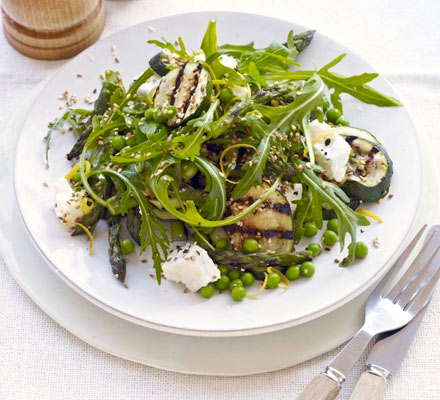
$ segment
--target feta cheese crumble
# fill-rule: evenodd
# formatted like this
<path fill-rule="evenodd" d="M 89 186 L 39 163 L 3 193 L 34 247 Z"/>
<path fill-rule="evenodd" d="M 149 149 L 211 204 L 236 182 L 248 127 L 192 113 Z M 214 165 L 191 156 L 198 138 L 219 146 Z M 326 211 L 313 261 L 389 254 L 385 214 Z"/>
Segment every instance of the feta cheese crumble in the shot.
<path fill-rule="evenodd" d="M 73 223 L 78 221 L 86 214 L 84 208 L 84 203 L 86 199 L 85 193 L 83 191 L 77 192 L 74 191 L 67 180 L 64 177 L 57 180 L 54 186 L 55 198 L 54 210 L 58 218 L 64 223 Z"/>
<path fill-rule="evenodd" d="M 226 54 L 225 54 L 221 56 L 220 55 L 219 59 L 222 65 L 229 68 L 234 69 L 236 68 L 238 63 L 236 59 L 233 57 Z"/>
<path fill-rule="evenodd" d="M 220 272 L 216 265 L 205 250 L 196 244 L 187 243 L 184 247 L 178 246 L 174 249 L 170 250 L 167 261 L 163 263 L 162 267 L 163 273 L 166 279 L 179 283 L 183 283 L 191 292 L 195 292 L 209 283 L 220 279 Z"/>
<path fill-rule="evenodd" d="M 251 95 L 251 90 L 249 86 L 249 85 L 246 84 L 246 86 L 232 85 L 232 87 L 230 88 L 234 96 L 242 98 L 249 98 Z"/>
<path fill-rule="evenodd" d="M 340 182 L 344 180 L 346 173 L 346 166 L 348 162 L 351 148 L 349 144 L 338 134 L 332 130 L 331 126 L 325 123 L 321 123 L 317 120 L 315 120 L 310 123 L 310 134 L 312 142 L 317 141 L 313 145 L 314 153 L 317 164 L 322 167 L 326 176 L 330 179 Z"/>

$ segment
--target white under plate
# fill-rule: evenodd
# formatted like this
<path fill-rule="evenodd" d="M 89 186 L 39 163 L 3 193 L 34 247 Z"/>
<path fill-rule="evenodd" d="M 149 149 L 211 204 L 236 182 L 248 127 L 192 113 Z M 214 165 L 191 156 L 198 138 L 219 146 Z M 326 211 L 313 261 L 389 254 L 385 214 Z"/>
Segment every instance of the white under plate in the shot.
<path fill-rule="evenodd" d="M 247 337 L 221 338 L 192 337 L 166 333 L 134 324 L 110 314 L 89 302 L 64 283 L 47 265 L 27 237 L 16 205 L 13 191 L 11 155 L 14 151 L 16 133 L 20 128 L 24 116 L 46 82 L 42 82 L 20 108 L 16 116 L 0 137 L 0 157 L 3 161 L 4 172 L 0 177 L 0 250 L 12 275 L 29 296 L 52 318 L 69 331 L 86 342 L 104 351 L 120 357 L 144 364 L 178 372 L 209 375 L 244 375 L 271 371 L 294 365 L 330 350 L 348 339 L 361 325 L 366 292 L 349 303 L 326 315 L 304 324 L 275 332 Z M 416 226 L 426 221 L 438 221 L 437 205 L 439 201 L 439 193 L 430 191 L 430 196 L 423 196 L 421 206 L 422 214 L 417 217 Z M 436 175 L 436 167 L 431 154 L 424 154 L 424 169 L 431 172 L 423 176 L 428 182 Z M 240 359 L 240 363 L 230 363 L 231 358 Z"/>
<path fill-rule="evenodd" d="M 53 211 L 53 183 L 72 167 L 64 158 L 74 139 L 69 135 L 54 134 L 50 156 L 51 167 L 46 170 L 44 160 L 44 140 L 47 123 L 60 113 L 58 96 L 66 90 L 78 97 L 79 103 L 75 106 L 84 107 L 83 99 L 100 85 L 99 75 L 106 69 L 120 69 L 124 81 L 128 82 L 147 67 L 147 61 L 158 50 L 146 44 L 147 39 L 166 37 L 171 41 L 182 35 L 188 48 L 198 48 L 209 19 L 217 19 L 219 43 L 245 43 L 254 40 L 257 46 L 265 46 L 270 40 L 284 41 L 290 28 L 300 32 L 307 29 L 286 21 L 248 14 L 208 12 L 172 16 L 150 21 L 124 30 L 96 44 L 75 58 L 56 74 L 44 88 L 24 119 L 16 150 L 14 182 L 20 210 L 30 235 L 49 264 L 69 285 L 95 304 L 118 316 L 142 325 L 174 333 L 205 336 L 247 335 L 271 331 L 303 323 L 329 313 L 362 293 L 372 285 L 390 264 L 407 235 L 419 205 L 421 185 L 419 148 L 414 127 L 405 108 L 380 108 L 363 104 L 351 98 L 344 99 L 345 114 L 353 125 L 368 129 L 383 142 L 394 162 L 395 173 L 392 183 L 393 200 L 384 199 L 380 206 L 375 204 L 371 208 L 383 217 L 384 224 L 372 223 L 358 238 L 370 244 L 377 236 L 381 243 L 379 248 L 370 247 L 370 254 L 366 259 L 347 268 L 339 268 L 333 259 L 343 257 L 336 248 L 316 259 L 316 274 L 312 279 L 300 279 L 287 291 L 277 290 L 267 291 L 256 300 L 247 300 L 235 305 L 228 295 L 215 296 L 208 301 L 197 295 L 184 293 L 182 286 L 166 281 L 159 287 L 150 277 L 152 265 L 141 263 L 137 256 L 130 256 L 126 280 L 129 290 L 122 286 L 111 274 L 107 253 L 106 227 L 101 224 L 95 232 L 95 254 L 89 258 L 86 237 L 71 237 L 62 229 Z M 347 75 L 375 71 L 366 62 L 334 41 L 318 33 L 311 44 L 299 58 L 305 68 L 313 68 L 314 61 L 319 67 L 346 51 L 348 56 L 337 70 Z M 392 87 L 383 79 L 377 79 L 373 86 L 389 95 L 398 97 Z M 121 62 L 116 64 L 111 49 L 114 44 Z M 153 26 L 156 30 L 152 33 L 147 26 Z M 82 78 L 76 77 L 79 72 L 83 74 Z M 144 257 L 150 260 L 148 251 Z"/>

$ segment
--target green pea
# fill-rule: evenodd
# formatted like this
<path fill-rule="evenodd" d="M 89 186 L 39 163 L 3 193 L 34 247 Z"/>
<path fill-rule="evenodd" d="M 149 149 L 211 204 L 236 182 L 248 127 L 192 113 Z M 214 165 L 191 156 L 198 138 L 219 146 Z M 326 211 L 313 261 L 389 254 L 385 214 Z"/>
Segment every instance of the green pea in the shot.
<path fill-rule="evenodd" d="M 301 271 L 299 266 L 290 266 L 285 273 L 285 275 L 289 281 L 293 281 L 297 280 L 300 276 L 301 275 Z"/>
<path fill-rule="evenodd" d="M 260 247 L 258 241 L 252 238 L 246 238 L 243 244 L 243 248 L 246 254 L 247 252 L 248 254 L 258 252 L 258 251 Z"/>
<path fill-rule="evenodd" d="M 117 135 L 115 136 L 113 136 L 111 140 L 111 144 L 114 149 L 119 151 L 123 149 L 126 145 L 126 142 L 123 136 Z"/>
<path fill-rule="evenodd" d="M 219 98 L 221 102 L 226 103 L 230 101 L 233 97 L 233 95 L 232 91 L 228 88 L 224 88 L 222 89 L 221 89 L 219 94 Z"/>
<path fill-rule="evenodd" d="M 335 219 L 330 219 L 327 223 L 327 229 L 336 233 L 339 233 L 339 222 L 337 218 L 333 218 Z"/>
<path fill-rule="evenodd" d="M 330 106 L 330 102 L 327 100 L 326 99 L 323 103 L 322 107 L 324 111 L 327 111 Z"/>
<path fill-rule="evenodd" d="M 228 265 L 220 264 L 217 266 L 219 270 L 221 275 L 228 275 L 229 269 Z"/>
<path fill-rule="evenodd" d="M 367 257 L 368 253 L 368 247 L 366 243 L 361 241 L 357 242 L 356 241 L 355 250 L 355 257 L 359 259 L 363 259 Z"/>
<path fill-rule="evenodd" d="M 309 261 L 308 261 L 301 263 L 300 271 L 302 276 L 307 277 L 311 277 L 315 272 L 315 267 L 313 263 Z"/>
<path fill-rule="evenodd" d="M 240 271 L 236 268 L 232 268 L 234 269 L 229 270 L 228 275 L 229 279 L 232 281 L 240 278 Z"/>
<path fill-rule="evenodd" d="M 218 290 L 226 290 L 229 286 L 230 280 L 228 276 L 226 275 L 222 275 L 218 280 L 214 282 L 214 287 Z"/>
<path fill-rule="evenodd" d="M 207 298 L 209 298 L 213 296 L 215 290 L 213 286 L 210 284 L 208 284 L 200 289 L 200 293 L 202 297 Z"/>
<path fill-rule="evenodd" d="M 336 121 L 342 114 L 340 110 L 336 108 L 332 108 L 332 109 L 327 110 L 326 114 L 327 118 L 328 121 L 331 122 L 335 123 Z"/>
<path fill-rule="evenodd" d="M 329 245 L 327 246 L 332 246 L 337 243 L 338 239 L 338 238 L 337 234 L 334 231 L 328 230 L 324 232 L 323 239 L 324 244 Z"/>
<path fill-rule="evenodd" d="M 352 149 L 350 149 L 349 158 L 351 158 L 355 156 L 356 154 L 354 150 Z"/>
<path fill-rule="evenodd" d="M 245 298 L 247 293 L 245 288 L 244 287 L 236 286 L 231 291 L 231 296 L 234 301 L 241 301 Z"/>
<path fill-rule="evenodd" d="M 246 286 L 250 286 L 255 282 L 255 278 L 253 274 L 249 272 L 246 272 L 242 274 L 240 279 L 241 279 L 242 283 L 243 281 L 243 286 L 248 287 Z"/>
<path fill-rule="evenodd" d="M 132 240 L 128 239 L 123 239 L 121 245 L 122 249 L 122 253 L 125 255 L 131 254 L 134 251 L 135 247 L 134 243 Z"/>
<path fill-rule="evenodd" d="M 267 278 L 267 285 L 266 283 L 267 288 L 274 288 L 278 287 L 278 286 L 281 281 L 281 277 L 277 273 L 273 272 L 269 274 Z"/>
<path fill-rule="evenodd" d="M 349 122 L 345 117 L 341 115 L 341 116 L 336 119 L 335 124 L 338 125 L 349 126 Z"/>
<path fill-rule="evenodd" d="M 305 231 L 304 234 L 305 236 L 310 238 L 315 236 L 318 232 L 318 228 L 316 226 L 314 222 L 307 222 L 304 226 Z"/>
<path fill-rule="evenodd" d="M 233 288 L 236 287 L 243 287 L 243 281 L 242 283 L 241 279 L 233 279 L 235 280 L 231 280 L 229 285 L 229 289 L 232 291 Z"/>
<path fill-rule="evenodd" d="M 150 108 L 145 111 L 145 117 L 146 121 L 153 121 L 154 119 L 154 110 L 151 108 Z"/>
<path fill-rule="evenodd" d="M 322 245 L 318 243 L 309 243 L 306 249 L 311 252 L 313 257 L 315 257 L 321 254 L 322 250 Z"/>
<path fill-rule="evenodd" d="M 77 183 L 81 181 L 81 176 L 79 172 L 75 172 L 71 179 L 72 181 L 77 182 Z"/>
<path fill-rule="evenodd" d="M 218 250 L 226 250 L 229 244 L 228 239 L 224 238 L 220 239 L 215 243 L 215 249 Z"/>

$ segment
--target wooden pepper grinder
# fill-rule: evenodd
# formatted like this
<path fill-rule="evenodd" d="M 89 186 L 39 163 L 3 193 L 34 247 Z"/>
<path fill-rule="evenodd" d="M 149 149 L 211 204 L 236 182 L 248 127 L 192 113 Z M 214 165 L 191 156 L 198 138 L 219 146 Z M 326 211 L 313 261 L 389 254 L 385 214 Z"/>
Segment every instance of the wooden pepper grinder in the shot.
<path fill-rule="evenodd" d="M 2 8 L 3 29 L 6 37 L 13 47 L 22 53 L 33 58 L 51 60 L 68 58 L 74 56 L 97 40 L 103 30 L 105 19 L 103 0 L 0 0 Z"/>

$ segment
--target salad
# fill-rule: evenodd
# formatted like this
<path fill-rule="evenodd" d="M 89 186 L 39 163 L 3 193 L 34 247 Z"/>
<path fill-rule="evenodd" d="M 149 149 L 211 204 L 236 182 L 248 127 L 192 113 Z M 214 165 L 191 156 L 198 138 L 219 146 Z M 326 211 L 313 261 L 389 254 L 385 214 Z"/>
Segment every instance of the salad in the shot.
<path fill-rule="evenodd" d="M 46 142 L 46 158 L 47 166 L 52 133 L 68 125 L 78 139 L 66 158 L 72 161 L 72 170 L 55 183 L 55 212 L 62 222 L 70 227 L 72 236 L 86 234 L 93 252 L 93 233 L 99 221 L 104 220 L 108 226 L 109 261 L 113 275 L 121 282 L 125 281 L 127 266 L 126 255 L 134 251 L 137 243 L 140 254 L 149 248 L 157 282 L 164 278 L 183 283 L 190 292 L 200 291 L 202 297 L 211 297 L 215 291 L 230 289 L 232 298 L 237 301 L 258 295 L 266 288 L 287 287 L 290 281 L 315 274 L 313 258 L 338 242 L 344 254 L 339 266 L 348 267 L 354 260 L 367 257 L 368 245 L 357 240 L 357 226 L 370 225 L 367 216 L 380 222 L 380 217 L 362 208 L 362 203 L 378 202 L 388 193 L 393 172 L 392 162 L 382 143 L 371 133 L 359 127 L 352 127 L 344 115 L 341 94 L 348 94 L 366 103 L 382 107 L 401 106 L 397 100 L 379 92 L 367 84 L 378 76 L 374 72 L 345 77 L 330 70 L 345 58 L 344 53 L 317 70 L 302 70 L 295 58 L 312 42 L 314 30 L 296 34 L 289 32 L 285 43 L 271 42 L 266 48 L 256 48 L 254 44 L 217 44 L 216 21 L 210 21 L 199 49 L 187 50 L 181 37 L 176 42 L 149 40 L 160 50 L 149 62 L 149 67 L 126 89 L 118 71 L 106 71 L 99 94 L 92 110 L 70 109 L 57 121 L 50 124 Z M 303 237 L 315 237 L 326 223 L 327 229 L 319 240 L 299 249 Z M 261 287 L 249 295 L 246 289 L 257 280 L 262 281 Z"/>

